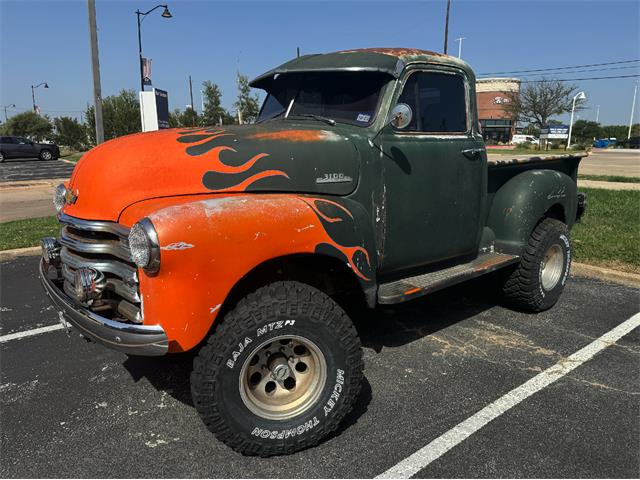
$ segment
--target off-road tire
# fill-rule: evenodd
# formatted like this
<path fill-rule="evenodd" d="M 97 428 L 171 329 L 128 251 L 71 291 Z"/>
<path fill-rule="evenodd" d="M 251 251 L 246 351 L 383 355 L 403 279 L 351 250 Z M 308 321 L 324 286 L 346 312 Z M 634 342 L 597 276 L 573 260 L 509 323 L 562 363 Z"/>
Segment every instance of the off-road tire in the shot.
<path fill-rule="evenodd" d="M 522 310 L 534 312 L 544 311 L 552 307 L 558 300 L 564 288 L 570 270 L 571 260 L 571 242 L 568 228 L 563 222 L 550 218 L 544 218 L 536 227 L 529 238 L 528 243 L 517 267 L 511 271 L 503 282 L 502 291 L 504 297 L 508 304 Z M 557 281 L 552 288 L 544 288 L 542 280 L 543 261 L 548 251 L 555 245 L 559 246 L 562 252 L 563 264 Z"/>
<path fill-rule="evenodd" d="M 39 159 L 44 161 L 47 160 L 53 160 L 55 159 L 52 151 L 47 149 L 44 149 L 40 151 L 39 155 Z M 49 158 L 44 158 L 47 157 Z"/>
<path fill-rule="evenodd" d="M 0 152 L 0 163 L 4 162 L 5 161 L 5 157 L 3 152 Z"/>
<path fill-rule="evenodd" d="M 361 344 L 352 322 L 341 308 L 328 296 L 319 290 L 308 285 L 290 281 L 269 284 L 246 296 L 227 314 L 195 358 L 191 378 L 191 390 L 194 404 L 204 423 L 217 438 L 235 450 L 246 455 L 270 456 L 290 453 L 313 446 L 337 428 L 339 424 L 352 409 L 361 387 L 363 368 Z M 245 404 L 240 394 L 241 371 L 256 347 L 271 338 L 276 339 L 284 335 L 294 335 L 309 339 L 318 347 L 326 360 L 326 379 L 317 400 L 298 416 L 285 420 L 271 420 L 255 414 Z"/>

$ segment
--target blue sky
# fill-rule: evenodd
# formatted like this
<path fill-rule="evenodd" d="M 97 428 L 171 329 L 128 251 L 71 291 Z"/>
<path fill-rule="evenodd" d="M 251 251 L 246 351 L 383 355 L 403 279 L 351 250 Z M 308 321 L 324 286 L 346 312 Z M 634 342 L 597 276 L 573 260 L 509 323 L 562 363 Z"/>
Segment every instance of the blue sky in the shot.
<path fill-rule="evenodd" d="M 201 82 L 208 79 L 218 83 L 223 93 L 223 104 L 230 109 L 236 94 L 235 75 L 236 69 L 252 77 L 295 56 L 298 45 L 303 53 L 317 53 L 361 47 L 398 46 L 442 51 L 445 1 L 302 1 L 275 2 L 166 0 L 174 17 L 169 20 L 160 17 L 160 8 L 143 22 L 143 48 L 145 55 L 153 59 L 154 86 L 168 90 L 171 108 L 183 108 L 189 103 L 188 74 L 194 80 L 194 102 L 199 109 Z M 462 56 L 479 73 L 577 65 L 640 59 L 640 1 L 537 0 L 517 1 L 452 0 L 449 52 L 457 55 L 457 37 L 464 37 Z M 93 98 L 89 50 L 86 0 L 57 1 L 0 0 L 0 107 L 14 102 L 18 108 L 9 110 L 10 115 L 31 107 L 31 85 L 47 80 L 51 89 L 37 89 L 37 102 L 49 116 L 78 115 Z M 139 88 L 135 9 L 148 10 L 157 2 L 112 0 L 97 2 L 97 14 L 103 97 L 125 88 Z M 629 120 L 635 78 L 575 82 L 588 96 L 587 109 L 579 113 L 582 119 L 595 119 L 596 106 L 600 104 L 600 122 L 604 124 L 626 124 Z M 563 75 L 558 78 L 640 74 L 639 64 L 632 64 L 633 68 Z M 636 107 L 635 122 L 640 116 Z"/>

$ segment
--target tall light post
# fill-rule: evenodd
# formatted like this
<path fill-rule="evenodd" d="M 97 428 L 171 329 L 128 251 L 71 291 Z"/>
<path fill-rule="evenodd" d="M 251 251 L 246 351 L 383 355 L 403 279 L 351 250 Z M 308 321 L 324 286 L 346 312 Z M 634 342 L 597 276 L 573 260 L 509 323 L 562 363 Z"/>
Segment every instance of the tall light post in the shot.
<path fill-rule="evenodd" d="M 638 84 L 636 83 L 634 90 L 634 94 L 632 104 L 631 114 L 630 118 L 628 134 L 627 140 L 631 137 L 631 133 L 632 127 L 635 108 L 636 98 L 637 94 Z"/>
<path fill-rule="evenodd" d="M 5 105 L 4 108 L 5 118 L 5 122 L 8 121 L 7 109 L 10 108 L 14 108 L 16 107 L 15 104 L 8 104 L 10 105 Z"/>
<path fill-rule="evenodd" d="M 138 10 L 136 10 L 137 20 L 139 52 L 140 81 L 141 83 L 141 91 L 144 91 L 144 85 L 143 62 L 142 52 L 141 35 L 141 22 L 145 19 L 140 17 L 145 17 L 152 12 L 157 9 L 162 7 L 164 9 L 161 15 L 164 18 L 172 18 L 172 15 L 168 9 L 168 5 L 164 4 L 160 4 L 145 12 L 141 12 Z"/>
<path fill-rule="evenodd" d="M 579 91 L 573 98 L 571 114 L 570 124 L 567 145 L 567 149 L 569 149 L 571 142 L 573 122 L 575 107 L 575 105 L 577 100 L 582 100 L 586 99 L 586 95 L 583 91 Z"/>
<path fill-rule="evenodd" d="M 458 58 L 461 58 L 462 42 L 467 37 L 459 37 L 461 38 L 457 38 L 455 41 L 459 42 L 459 47 Z"/>
<path fill-rule="evenodd" d="M 49 87 L 47 82 L 41 82 L 40 84 L 36 85 L 31 85 L 32 95 L 33 111 L 38 114 L 35 99 L 35 91 L 38 87 L 43 86 L 48 89 Z"/>
<path fill-rule="evenodd" d="M 600 109 L 600 105 L 597 105 L 596 119 L 596 123 L 599 123 L 599 117 Z"/>
<path fill-rule="evenodd" d="M 448 51 L 448 38 L 449 18 L 450 12 L 451 0 L 447 0 L 447 5 L 445 23 L 444 44 L 444 52 L 442 52 L 446 55 Z"/>

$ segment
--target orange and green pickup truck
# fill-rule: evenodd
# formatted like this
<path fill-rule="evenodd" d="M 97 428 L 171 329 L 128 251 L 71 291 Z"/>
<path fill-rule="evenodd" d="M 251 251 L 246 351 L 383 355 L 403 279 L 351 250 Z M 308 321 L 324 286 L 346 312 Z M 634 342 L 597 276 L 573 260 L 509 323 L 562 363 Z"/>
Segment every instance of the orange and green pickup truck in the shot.
<path fill-rule="evenodd" d="M 221 440 L 242 453 L 265 456 L 289 453 L 315 444 L 336 428 L 355 403 L 364 376 L 361 343 L 349 313 L 415 299 L 456 283 L 498 270 L 492 277 L 507 303 L 534 312 L 553 307 L 566 284 L 571 261 L 570 229 L 583 213 L 587 199 L 577 191 L 577 170 L 584 153 L 489 162 L 478 125 L 474 73 L 467 64 L 453 57 L 415 49 L 370 49 L 301 56 L 255 78 L 251 85 L 267 93 L 255 124 L 174 129 L 125 136 L 99 145 L 80 159 L 69 182 L 58 186 L 53 197 L 62 229 L 59 238 L 44 238 L 40 274 L 43 286 L 62 317 L 88 339 L 131 355 L 163 355 L 196 350 L 191 378 L 192 399 L 205 424 Z"/>

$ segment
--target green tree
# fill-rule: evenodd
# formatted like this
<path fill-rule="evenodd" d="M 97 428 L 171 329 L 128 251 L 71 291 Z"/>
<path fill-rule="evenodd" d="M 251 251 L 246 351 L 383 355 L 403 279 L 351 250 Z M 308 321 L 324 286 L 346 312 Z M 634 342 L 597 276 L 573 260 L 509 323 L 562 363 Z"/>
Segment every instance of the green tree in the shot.
<path fill-rule="evenodd" d="M 171 128 L 177 128 L 182 126 L 180 122 L 180 118 L 181 114 L 180 110 L 176 108 L 175 110 L 171 112 L 170 110 L 169 115 L 169 124 Z"/>
<path fill-rule="evenodd" d="M 28 111 L 13 116 L 4 124 L 0 130 L 4 135 L 14 135 L 27 137 L 35 141 L 51 140 L 53 135 L 53 127 L 48 117 L 39 115 L 34 112 Z"/>
<path fill-rule="evenodd" d="M 511 102 L 504 103 L 505 110 L 515 119 L 521 122 L 529 122 L 538 127 L 543 127 L 547 125 L 550 118 L 554 115 L 560 115 L 571 111 L 574 94 L 578 87 L 556 80 L 548 80 L 544 79 L 538 82 L 527 83 L 517 92 L 511 92 L 507 94 Z M 576 101 L 576 110 L 580 109 L 583 101 Z"/>
<path fill-rule="evenodd" d="M 255 121 L 259 113 L 259 98 L 257 94 L 252 95 L 248 77 L 239 73 L 237 74 L 238 96 L 236 102 L 234 102 L 234 106 L 241 114 L 243 123 L 251 123 Z"/>
<path fill-rule="evenodd" d="M 201 120 L 203 126 L 213 126 L 224 122 L 229 119 L 229 115 L 221 104 L 221 93 L 217 84 L 207 80 L 208 81 L 203 82 L 204 110 Z"/>
<path fill-rule="evenodd" d="M 603 134 L 603 130 L 599 123 L 592 121 L 583 120 L 579 120 L 574 123 L 572 130 L 572 135 L 577 141 L 590 143 L 595 139 L 601 138 Z"/>
<path fill-rule="evenodd" d="M 67 146 L 78 151 L 86 149 L 88 143 L 87 126 L 70 117 L 63 116 L 53 120 L 55 131 L 55 142 L 61 145 Z"/>
<path fill-rule="evenodd" d="M 141 125 L 139 105 L 137 94 L 134 90 L 123 90 L 117 95 L 109 96 L 103 99 L 103 120 L 105 141 L 121 136 L 141 131 Z M 88 133 L 92 143 L 95 144 L 95 119 L 93 106 L 87 106 L 86 115 L 88 127 Z"/>
<path fill-rule="evenodd" d="M 602 127 L 603 134 L 601 135 L 605 138 L 616 138 L 618 142 L 626 140 L 628 135 L 629 129 L 628 125 L 608 125 Z M 632 125 L 631 134 L 632 137 L 636 136 L 640 136 L 640 124 L 637 123 Z"/>
<path fill-rule="evenodd" d="M 181 127 L 195 127 L 201 124 L 201 120 L 200 116 L 192 107 L 187 107 L 184 112 L 180 112 L 179 121 Z"/>

